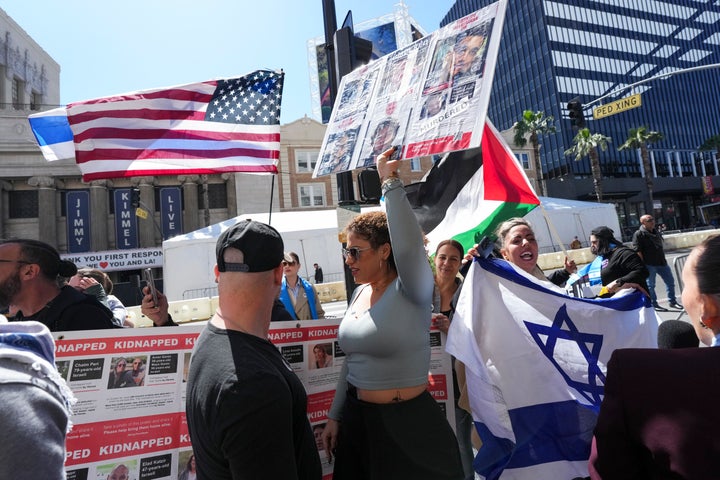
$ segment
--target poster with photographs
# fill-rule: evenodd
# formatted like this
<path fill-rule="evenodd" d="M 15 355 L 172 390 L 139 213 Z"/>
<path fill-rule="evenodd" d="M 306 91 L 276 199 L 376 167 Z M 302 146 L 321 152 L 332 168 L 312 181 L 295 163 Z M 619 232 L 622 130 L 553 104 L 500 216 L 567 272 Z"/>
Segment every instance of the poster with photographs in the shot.
<path fill-rule="evenodd" d="M 388 55 L 385 59 L 386 68 L 373 102 L 374 107 L 370 112 L 367 120 L 368 130 L 359 149 L 359 157 L 353 168 L 362 168 L 374 165 L 376 156 L 393 146 L 402 145 L 408 123 L 413 111 L 412 105 L 402 99 L 416 95 L 422 85 L 422 72 L 431 37 L 425 37 L 406 48 Z"/>
<path fill-rule="evenodd" d="M 196 471 L 185 413 L 185 399 L 191 350 L 205 325 L 193 324 L 167 328 L 123 329 L 107 331 L 63 332 L 56 334 L 56 365 L 78 400 L 73 409 L 73 430 L 67 434 L 66 476 L 70 480 L 105 480 L 109 478 L 126 478 L 130 480 L 174 480 L 191 477 L 183 475 Z M 321 438 L 345 356 L 337 341 L 340 319 L 272 322 L 268 337 L 282 354 L 304 385 L 308 399 L 307 412 L 322 463 L 324 480 L 332 479 L 332 462 L 322 446 Z M 434 328 L 430 333 L 432 357 L 428 379 L 430 391 L 446 412 L 450 423 L 454 425 L 451 366 L 450 356 L 445 351 L 444 337 Z"/>
<path fill-rule="evenodd" d="M 345 76 L 342 80 L 314 173 L 314 177 L 372 166 L 377 155 L 393 146 L 401 146 L 400 158 L 410 158 L 476 147 L 480 145 L 498 51 L 507 0 L 502 0 L 458 20 L 400 50 L 385 56 Z"/>

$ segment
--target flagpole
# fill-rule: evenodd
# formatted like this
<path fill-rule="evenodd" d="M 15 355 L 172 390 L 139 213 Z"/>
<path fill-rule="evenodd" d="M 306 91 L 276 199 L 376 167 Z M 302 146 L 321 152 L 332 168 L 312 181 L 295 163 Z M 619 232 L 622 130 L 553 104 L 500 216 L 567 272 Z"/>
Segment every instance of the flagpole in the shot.
<path fill-rule="evenodd" d="M 546 211 L 541 200 L 539 206 L 541 210 L 549 229 L 552 236 L 554 236 L 558 243 L 560 247 L 562 252 L 564 253 L 565 257 L 568 257 L 568 253 L 566 247 L 563 242 L 561 238 L 554 225 Z"/>
<path fill-rule="evenodd" d="M 271 187 L 270 201 L 268 217 L 268 224 L 271 225 L 272 207 L 273 204 L 274 188 L 276 174 L 272 174 Z"/>

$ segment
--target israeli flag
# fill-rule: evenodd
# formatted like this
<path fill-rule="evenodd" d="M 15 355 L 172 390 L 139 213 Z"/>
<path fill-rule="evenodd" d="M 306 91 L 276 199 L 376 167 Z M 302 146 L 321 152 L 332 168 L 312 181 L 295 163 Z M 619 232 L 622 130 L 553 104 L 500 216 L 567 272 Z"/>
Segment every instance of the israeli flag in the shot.
<path fill-rule="evenodd" d="M 590 285 L 601 285 L 602 283 L 601 274 L 602 264 L 604 260 L 604 256 L 597 256 L 591 263 L 587 264 L 581 268 L 576 273 L 572 273 L 566 285 L 571 285 L 577 282 L 586 282 Z"/>
<path fill-rule="evenodd" d="M 465 280 L 456 312 L 448 336 L 447 350 L 466 365 L 467 385 L 475 426 L 482 442 L 474 463 L 475 470 L 486 479 L 569 479 L 588 476 L 587 466 L 593 432 L 603 395 L 607 362 L 615 348 L 636 347 L 657 348 L 657 329 L 659 320 L 646 296 L 628 288 L 608 299 L 586 299 L 567 296 L 563 290 L 529 275 L 508 262 L 490 259 L 481 259 L 474 262 Z"/>
<path fill-rule="evenodd" d="M 61 107 L 31 115 L 28 118 L 31 128 L 43 155 L 47 161 L 52 161 L 75 158 L 75 151 L 72 131 L 69 124 L 67 116 L 67 111 L 65 107 Z"/>

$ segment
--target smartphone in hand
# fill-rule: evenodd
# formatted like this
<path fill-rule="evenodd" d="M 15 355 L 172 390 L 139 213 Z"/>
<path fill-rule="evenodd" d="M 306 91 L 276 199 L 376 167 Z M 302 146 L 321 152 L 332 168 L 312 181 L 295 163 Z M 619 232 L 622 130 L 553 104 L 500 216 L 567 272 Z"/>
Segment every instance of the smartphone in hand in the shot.
<path fill-rule="evenodd" d="M 402 145 L 397 145 L 393 147 L 396 150 L 394 150 L 390 157 L 390 160 L 396 160 L 400 159 L 402 152 Z"/>
<path fill-rule="evenodd" d="M 146 268 L 142 270 L 143 275 L 143 279 L 148 287 L 150 288 L 150 292 L 152 296 L 154 305 L 156 307 L 158 306 L 158 302 L 157 293 L 155 286 L 154 277 L 151 268 Z"/>

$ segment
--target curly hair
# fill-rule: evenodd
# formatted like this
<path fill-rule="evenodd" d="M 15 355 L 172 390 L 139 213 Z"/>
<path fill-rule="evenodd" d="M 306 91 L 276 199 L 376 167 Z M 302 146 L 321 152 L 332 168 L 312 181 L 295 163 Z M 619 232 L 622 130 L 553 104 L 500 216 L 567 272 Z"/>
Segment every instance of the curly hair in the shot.
<path fill-rule="evenodd" d="M 377 249 L 382 245 L 386 243 L 392 247 L 390 237 L 386 215 L 384 212 L 375 211 L 363 213 L 359 215 L 349 222 L 345 229 L 345 233 L 352 233 L 361 237 L 368 241 L 373 249 Z M 392 250 L 391 248 L 390 254 L 388 258 L 388 264 L 393 270 L 397 271 Z"/>

